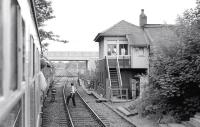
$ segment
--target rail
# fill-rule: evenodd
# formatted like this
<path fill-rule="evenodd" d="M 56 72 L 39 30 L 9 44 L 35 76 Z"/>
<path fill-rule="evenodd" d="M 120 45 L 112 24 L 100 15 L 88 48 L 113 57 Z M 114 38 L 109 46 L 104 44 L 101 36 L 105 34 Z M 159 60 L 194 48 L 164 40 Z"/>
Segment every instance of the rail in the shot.
<path fill-rule="evenodd" d="M 90 111 L 94 117 L 95 117 L 97 121 L 101 126 L 102 127 L 106 127 L 106 126 L 102 121 L 100 118 L 90 107 L 84 100 L 80 95 L 78 91 L 77 92 L 78 96 L 80 97 L 83 102 Z"/>
<path fill-rule="evenodd" d="M 67 114 L 69 118 L 68 121 L 69 119 L 69 123 L 71 127 L 75 127 L 73 123 L 72 118 L 70 114 L 69 110 L 67 106 L 66 100 L 65 89 L 66 85 L 64 85 L 63 92 L 63 96 L 65 107 L 67 111 Z"/>
<path fill-rule="evenodd" d="M 78 91 L 77 90 L 77 94 L 82 102 L 84 103 L 82 104 L 86 106 L 86 107 L 92 115 L 93 117 L 96 121 L 101 127 L 106 127 L 106 126 L 99 117 L 89 106 L 80 95 Z M 63 93 L 64 98 L 63 96 L 64 101 L 65 105 L 65 107 L 67 112 L 68 118 L 69 116 L 68 122 L 69 120 L 70 127 L 75 127 L 75 124 L 73 122 L 72 117 L 69 110 L 68 105 L 67 107 L 65 92 L 66 86 L 64 86 Z"/>
<path fill-rule="evenodd" d="M 17 115 L 14 121 L 13 126 L 14 127 L 15 127 L 17 123 L 20 118 L 21 113 L 21 109 L 19 109 L 19 112 L 18 110 Z"/>

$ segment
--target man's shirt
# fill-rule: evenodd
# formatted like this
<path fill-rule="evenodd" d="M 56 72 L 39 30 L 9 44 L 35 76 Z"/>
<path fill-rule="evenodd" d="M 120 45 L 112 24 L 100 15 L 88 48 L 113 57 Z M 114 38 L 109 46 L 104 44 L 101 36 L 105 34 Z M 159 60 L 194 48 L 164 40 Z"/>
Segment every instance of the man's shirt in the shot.
<path fill-rule="evenodd" d="M 69 92 L 74 93 L 76 92 L 76 90 L 75 86 L 71 86 L 71 91 Z"/>

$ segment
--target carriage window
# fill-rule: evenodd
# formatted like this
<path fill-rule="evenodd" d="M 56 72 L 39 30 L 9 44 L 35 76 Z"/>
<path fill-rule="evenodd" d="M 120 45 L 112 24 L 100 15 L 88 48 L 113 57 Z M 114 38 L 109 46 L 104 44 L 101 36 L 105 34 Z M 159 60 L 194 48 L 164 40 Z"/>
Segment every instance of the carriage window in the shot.
<path fill-rule="evenodd" d="M 29 77 L 32 77 L 33 72 L 31 71 L 33 71 L 32 68 L 32 60 L 33 62 L 32 58 L 33 60 L 32 55 L 33 53 L 32 52 L 33 44 L 34 40 L 31 34 L 30 38 L 29 49 L 29 69 L 30 67 L 29 73 Z"/>
<path fill-rule="evenodd" d="M 2 32 L 3 34 L 3 30 L 2 25 L 3 27 L 2 20 L 2 1 L 0 1 L 0 96 L 1 96 L 3 91 L 2 90 L 2 79 L 3 79 L 2 77 L 3 73 L 2 75 L 3 62 L 2 64 L 3 60 L 3 40 L 2 35 L 3 37 Z"/>
<path fill-rule="evenodd" d="M 36 66 L 36 71 L 38 74 L 39 70 L 39 64 L 38 66 L 39 60 L 39 52 L 37 47 L 36 52 L 36 64 L 35 62 Z"/>
<path fill-rule="evenodd" d="M 17 89 L 17 69 L 18 65 L 17 63 L 18 61 L 17 56 L 18 58 L 17 51 L 17 44 L 18 36 L 17 31 L 19 20 L 19 7 L 16 1 L 14 0 L 12 0 L 11 5 L 11 22 L 12 20 L 11 29 L 11 41 L 12 43 L 11 48 L 10 52 L 11 50 L 11 57 L 12 63 L 10 63 L 11 69 L 11 75 L 12 79 L 10 89 L 15 90 Z"/>
<path fill-rule="evenodd" d="M 128 55 L 128 44 L 119 44 L 119 55 Z"/>
<path fill-rule="evenodd" d="M 22 21 L 22 32 L 23 36 L 22 49 L 22 67 L 23 71 L 22 76 L 22 80 L 25 81 L 25 46 L 26 42 L 25 33 L 25 23 L 23 19 Z"/>
<path fill-rule="evenodd" d="M 33 78 L 35 74 L 35 44 L 33 42 L 33 55 L 32 53 L 33 57 Z"/>

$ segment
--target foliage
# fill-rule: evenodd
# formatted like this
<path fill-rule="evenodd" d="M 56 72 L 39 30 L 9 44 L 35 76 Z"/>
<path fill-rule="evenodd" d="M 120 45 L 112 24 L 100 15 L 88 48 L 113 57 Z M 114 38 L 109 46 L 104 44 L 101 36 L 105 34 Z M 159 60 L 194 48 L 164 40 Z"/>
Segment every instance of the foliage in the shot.
<path fill-rule="evenodd" d="M 43 41 L 46 39 L 47 39 L 59 42 L 67 43 L 69 41 L 59 39 L 59 36 L 54 34 L 52 31 L 48 31 L 44 30 L 43 26 L 45 26 L 45 22 L 51 19 L 55 18 L 55 16 L 53 14 L 52 4 L 51 1 L 43 0 L 35 0 L 35 4 L 36 16 L 37 21 L 39 30 L 40 39 L 42 43 L 42 47 L 44 51 L 48 45 L 48 43 L 44 43 Z"/>
<path fill-rule="evenodd" d="M 145 95 L 142 101 L 140 101 L 141 105 L 140 108 L 143 108 L 142 113 L 145 114 L 158 114 L 162 116 L 166 114 L 171 114 L 177 120 L 188 120 L 189 117 L 193 116 L 196 112 L 200 111 L 200 20 L 200 0 L 197 0 L 197 7 L 194 9 L 186 10 L 183 14 L 183 16 L 179 16 L 177 22 L 176 32 L 179 39 L 179 43 L 178 47 L 170 47 L 167 51 L 161 52 L 164 53 L 160 55 L 152 54 L 151 59 L 150 85 L 148 90 L 145 93 Z M 173 52 L 173 56 L 168 54 L 170 51 Z"/>
<path fill-rule="evenodd" d="M 54 79 L 53 76 L 54 78 L 55 73 L 55 69 L 56 69 L 54 65 L 44 57 L 40 59 L 41 66 L 40 64 L 41 68 L 42 73 L 43 71 L 44 76 L 46 79 L 47 83 L 52 83 Z"/>

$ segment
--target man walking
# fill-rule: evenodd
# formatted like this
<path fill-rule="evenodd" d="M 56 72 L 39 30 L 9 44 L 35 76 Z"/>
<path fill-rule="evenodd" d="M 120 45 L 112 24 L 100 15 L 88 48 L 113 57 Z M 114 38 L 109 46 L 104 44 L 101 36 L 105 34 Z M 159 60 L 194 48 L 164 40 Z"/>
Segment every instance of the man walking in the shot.
<path fill-rule="evenodd" d="M 70 94 L 67 98 L 67 106 L 69 103 L 69 99 L 72 98 L 73 105 L 76 106 L 75 99 L 75 95 L 76 89 L 73 83 L 71 83 L 70 92 Z"/>

